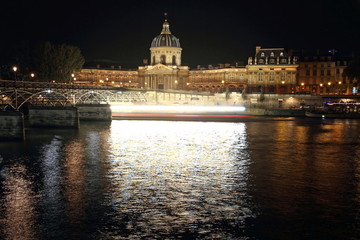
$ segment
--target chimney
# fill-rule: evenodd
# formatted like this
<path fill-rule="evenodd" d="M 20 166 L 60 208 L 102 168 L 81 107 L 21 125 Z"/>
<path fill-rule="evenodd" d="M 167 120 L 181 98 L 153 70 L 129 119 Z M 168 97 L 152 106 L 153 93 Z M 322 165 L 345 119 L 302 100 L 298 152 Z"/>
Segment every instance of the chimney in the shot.
<path fill-rule="evenodd" d="M 261 47 L 262 46 L 256 46 L 256 54 L 260 51 Z"/>

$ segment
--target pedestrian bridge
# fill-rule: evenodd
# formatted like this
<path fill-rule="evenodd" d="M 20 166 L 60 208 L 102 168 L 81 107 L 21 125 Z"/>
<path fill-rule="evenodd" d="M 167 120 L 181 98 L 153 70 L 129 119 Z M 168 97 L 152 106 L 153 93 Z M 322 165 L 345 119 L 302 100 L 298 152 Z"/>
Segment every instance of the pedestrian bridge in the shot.
<path fill-rule="evenodd" d="M 107 86 L 83 85 L 59 83 L 39 82 L 34 82 L 7 80 L 0 80 L 0 110 L 17 110 L 29 106 L 72 106 L 88 104 L 100 104 L 133 103 L 149 102 L 156 103 L 187 103 L 192 102 L 196 104 L 208 102 L 210 98 L 214 97 L 214 94 L 183 91 L 165 91 L 161 90 L 157 91 L 144 89 L 138 89 Z"/>
<path fill-rule="evenodd" d="M 129 89 L 118 87 L 84 85 L 67 84 L 61 83 L 30 82 L 7 80 L 0 80 L 0 109 L 3 110 L 11 109 L 18 110 L 25 105 L 40 106 L 72 106 L 80 104 L 99 104 L 117 102 L 147 102 L 145 91 L 137 89 Z"/>

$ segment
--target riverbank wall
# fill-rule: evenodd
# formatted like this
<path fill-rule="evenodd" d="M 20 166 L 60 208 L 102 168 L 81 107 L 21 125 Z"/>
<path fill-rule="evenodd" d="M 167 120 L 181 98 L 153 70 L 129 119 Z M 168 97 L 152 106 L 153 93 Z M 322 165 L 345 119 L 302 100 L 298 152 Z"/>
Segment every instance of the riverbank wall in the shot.
<path fill-rule="evenodd" d="M 5 139 L 22 140 L 25 138 L 24 121 L 24 114 L 18 111 L 0 111 L 0 139 Z"/>

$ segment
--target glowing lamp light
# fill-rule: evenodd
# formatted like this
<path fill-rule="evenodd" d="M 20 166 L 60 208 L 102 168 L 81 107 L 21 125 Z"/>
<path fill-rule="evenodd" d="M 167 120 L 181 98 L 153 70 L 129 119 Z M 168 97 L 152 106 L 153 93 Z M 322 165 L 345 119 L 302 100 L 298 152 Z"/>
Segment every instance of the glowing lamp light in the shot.
<path fill-rule="evenodd" d="M 74 77 L 75 75 L 76 74 L 71 74 L 71 77 Z"/>
<path fill-rule="evenodd" d="M 331 84 L 331 82 L 328 82 L 329 87 Z"/>
<path fill-rule="evenodd" d="M 284 82 L 286 81 L 281 81 L 282 84 L 286 83 Z"/>
<path fill-rule="evenodd" d="M 323 84 L 321 82 L 320 87 L 323 87 Z"/>
<path fill-rule="evenodd" d="M 304 86 L 304 83 L 301 83 L 301 86 Z"/>
<path fill-rule="evenodd" d="M 18 68 L 15 66 L 12 68 L 14 72 L 16 72 Z"/>
<path fill-rule="evenodd" d="M 175 80 L 175 84 L 179 83 L 177 82 L 179 81 Z"/>
<path fill-rule="evenodd" d="M 337 83 L 340 85 L 343 83 L 340 81 Z"/>
<path fill-rule="evenodd" d="M 36 74 L 32 73 L 29 75 L 33 78 L 36 76 L 34 75 Z"/>

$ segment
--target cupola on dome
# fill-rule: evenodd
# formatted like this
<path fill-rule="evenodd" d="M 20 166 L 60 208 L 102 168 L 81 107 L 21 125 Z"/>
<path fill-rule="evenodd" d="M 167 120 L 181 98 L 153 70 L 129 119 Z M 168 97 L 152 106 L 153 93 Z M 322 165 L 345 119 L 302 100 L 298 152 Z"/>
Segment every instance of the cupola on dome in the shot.
<path fill-rule="evenodd" d="M 171 34 L 169 27 L 169 24 L 166 19 L 165 22 L 163 24 L 163 28 L 161 32 L 161 34 L 154 38 L 151 44 L 151 48 L 160 47 L 173 47 L 180 48 L 180 43 L 178 38 Z"/>

